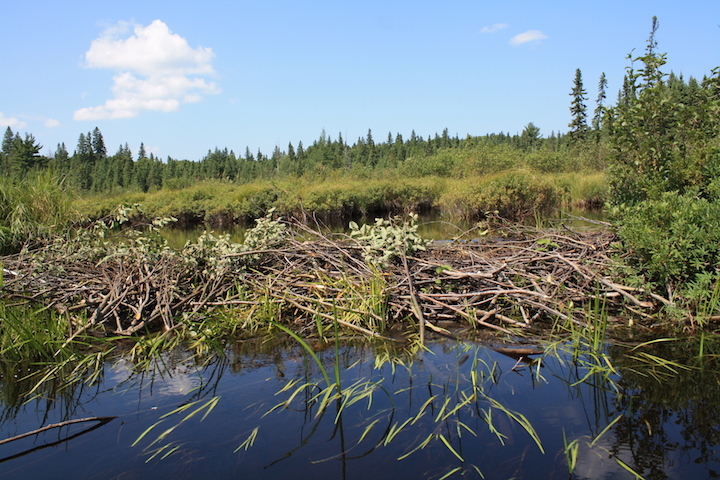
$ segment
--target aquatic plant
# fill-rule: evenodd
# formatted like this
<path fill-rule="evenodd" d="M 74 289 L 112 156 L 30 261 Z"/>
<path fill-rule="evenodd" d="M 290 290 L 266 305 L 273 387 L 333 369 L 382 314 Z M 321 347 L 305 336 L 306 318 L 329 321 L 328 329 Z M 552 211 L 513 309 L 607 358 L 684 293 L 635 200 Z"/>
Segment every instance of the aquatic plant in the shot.
<path fill-rule="evenodd" d="M 344 438 L 342 457 L 357 449 L 374 450 L 399 442 L 407 445 L 397 460 L 404 460 L 425 449 L 439 447 L 445 449 L 461 464 L 444 472 L 441 478 L 446 478 L 457 472 L 471 471 L 482 475 L 482 469 L 466 460 L 461 451 L 463 435 L 479 436 L 479 432 L 464 417 L 483 425 L 503 445 L 506 437 L 494 424 L 500 414 L 521 427 L 530 437 L 540 451 L 544 450 L 538 434 L 524 415 L 508 408 L 490 395 L 489 388 L 495 381 L 496 363 L 481 359 L 479 347 L 457 345 L 456 369 L 441 378 L 429 377 L 426 383 L 393 391 L 387 376 L 381 375 L 379 380 L 369 381 L 361 379 L 349 385 L 341 386 L 342 373 L 338 362 L 340 347 L 337 338 L 337 329 L 332 353 L 334 376 L 330 375 L 325 366 L 312 347 L 285 326 L 277 326 L 297 341 L 312 359 L 322 377 L 322 381 L 304 380 L 289 380 L 277 394 L 286 394 L 287 398 L 269 409 L 264 416 L 283 409 L 310 411 L 318 424 L 332 408 L 332 422 L 341 429 L 344 415 L 349 414 L 351 407 L 364 405 L 367 410 L 378 401 L 377 394 L 391 405 L 388 410 L 381 410 L 368 417 L 358 438 L 353 441 Z M 400 365 L 410 378 L 415 376 L 413 363 L 404 363 L 395 357 L 381 356 L 376 358 L 374 369 L 383 370 L 387 361 L 392 371 Z M 393 407 L 397 398 L 402 395 L 419 396 L 422 403 L 403 415 Z M 250 436 L 237 449 L 247 449 L 259 432 L 253 429 Z M 470 359 L 468 372 L 460 367 Z"/>

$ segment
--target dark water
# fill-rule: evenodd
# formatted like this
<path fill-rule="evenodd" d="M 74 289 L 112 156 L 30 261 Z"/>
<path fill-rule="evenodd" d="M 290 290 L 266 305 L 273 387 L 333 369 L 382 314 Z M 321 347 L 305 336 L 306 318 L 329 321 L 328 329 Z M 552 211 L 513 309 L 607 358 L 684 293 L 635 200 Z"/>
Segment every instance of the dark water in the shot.
<path fill-rule="evenodd" d="M 469 239 L 476 237 L 478 231 L 477 222 L 446 217 L 436 214 L 428 214 L 419 216 L 417 233 L 423 238 L 434 240 L 446 240 L 458 237 Z M 182 248 L 188 240 L 193 242 L 205 231 L 209 231 L 215 234 L 229 234 L 232 242 L 242 242 L 246 231 L 248 227 L 243 225 L 231 225 L 220 228 L 213 228 L 201 224 L 191 227 L 175 227 L 171 225 L 163 229 L 163 234 L 172 248 Z M 560 212 L 554 216 L 541 219 L 544 226 L 564 224 L 575 229 L 597 228 L 597 224 L 591 222 L 605 219 L 605 215 L 600 211 L 573 210 L 569 212 Z M 317 225 L 320 230 L 325 231 L 349 233 L 348 222 L 339 222 L 334 224 L 327 224 Z M 368 217 L 364 219 L 358 219 L 357 223 L 361 225 L 365 222 L 373 223 L 376 219 Z"/>
<path fill-rule="evenodd" d="M 529 365 L 473 342 L 433 341 L 426 352 L 407 353 L 390 344 L 343 343 L 340 347 L 313 345 L 332 384 L 337 370 L 344 397 L 321 406 L 328 385 L 316 361 L 292 340 L 279 344 L 258 341 L 233 343 L 225 355 L 202 366 L 196 357 L 179 350 L 162 356 L 151 369 L 138 369 L 125 357 L 105 365 L 103 378 L 95 384 L 75 384 L 50 396 L 46 393 L 21 405 L 17 401 L 25 392 L 13 378 L 2 380 L 3 411 L 0 438 L 6 438 L 68 419 L 107 415 L 118 417 L 88 433 L 80 433 L 93 423 L 60 428 L 0 446 L 0 478 L 45 479 L 236 479 L 410 479 L 450 477 L 504 479 L 635 478 L 628 468 L 649 479 L 715 478 L 720 470 L 718 454 L 720 389 L 712 358 L 688 360 L 689 367 L 670 366 L 656 359 L 679 351 L 665 352 L 656 348 L 632 352 L 614 346 L 594 355 L 573 350 L 566 343 L 546 350 L 540 361 Z M 569 474 L 564 445 L 574 442 L 578 446 L 574 476 Z M 257 427 L 254 445 L 239 449 Z M 680 353 L 692 356 L 693 346 Z M 160 423 L 136 441 L 155 422 Z"/>

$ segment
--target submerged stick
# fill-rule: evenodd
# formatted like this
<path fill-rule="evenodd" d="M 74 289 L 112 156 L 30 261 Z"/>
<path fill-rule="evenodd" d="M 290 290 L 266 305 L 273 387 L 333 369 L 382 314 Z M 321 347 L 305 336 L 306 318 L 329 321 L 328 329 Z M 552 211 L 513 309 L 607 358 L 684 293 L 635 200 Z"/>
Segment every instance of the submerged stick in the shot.
<path fill-rule="evenodd" d="M 116 416 L 104 416 L 102 417 L 91 417 L 64 421 L 59 423 L 51 424 L 29 432 L 19 435 L 2 440 L 0 440 L 0 445 L 14 441 L 52 429 L 67 426 L 73 424 L 95 421 L 103 423 L 106 423 L 118 417 Z"/>

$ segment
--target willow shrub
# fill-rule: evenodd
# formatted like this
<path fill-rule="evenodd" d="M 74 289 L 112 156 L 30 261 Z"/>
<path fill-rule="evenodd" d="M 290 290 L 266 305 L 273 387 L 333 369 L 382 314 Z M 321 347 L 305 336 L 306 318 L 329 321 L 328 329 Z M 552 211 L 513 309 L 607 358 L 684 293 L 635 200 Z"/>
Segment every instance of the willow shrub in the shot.
<path fill-rule="evenodd" d="M 520 149 L 507 144 L 495 145 L 479 144 L 459 152 L 460 160 L 456 164 L 455 177 L 469 177 L 478 175 L 491 174 L 515 168 L 519 168 L 525 165 L 524 159 L 525 155 Z"/>

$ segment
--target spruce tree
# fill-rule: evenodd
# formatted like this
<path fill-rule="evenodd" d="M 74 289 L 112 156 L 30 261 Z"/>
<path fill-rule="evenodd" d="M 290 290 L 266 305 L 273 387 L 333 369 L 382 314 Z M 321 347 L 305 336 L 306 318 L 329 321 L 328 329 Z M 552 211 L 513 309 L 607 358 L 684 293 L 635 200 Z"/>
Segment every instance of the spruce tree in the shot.
<path fill-rule="evenodd" d="M 96 126 L 91 135 L 91 142 L 93 151 L 95 155 L 96 159 L 101 159 L 107 157 L 107 151 L 102 134 L 97 126 Z"/>
<path fill-rule="evenodd" d="M 602 117 L 604 108 L 604 102 L 606 98 L 607 79 L 605 73 L 603 72 L 600 77 L 598 84 L 598 96 L 596 102 L 596 108 L 594 114 L 592 125 L 594 130 L 599 131 L 601 126 Z"/>
<path fill-rule="evenodd" d="M 584 102 L 586 101 L 586 91 L 584 90 L 581 69 L 576 69 L 573 88 L 570 94 L 572 98 L 570 109 L 572 120 L 569 124 L 571 137 L 576 140 L 580 140 L 584 138 L 587 131 L 587 125 L 586 121 L 587 115 L 587 108 Z"/>
<path fill-rule="evenodd" d="M 6 156 L 10 154 L 13 145 L 14 135 L 12 130 L 10 126 L 8 126 L 3 137 L 2 144 L 2 153 Z"/>

